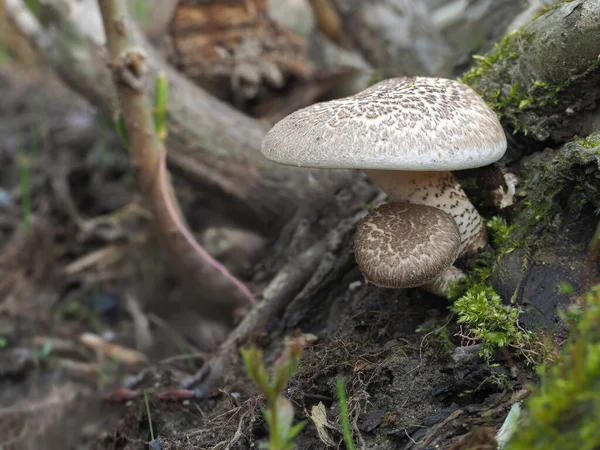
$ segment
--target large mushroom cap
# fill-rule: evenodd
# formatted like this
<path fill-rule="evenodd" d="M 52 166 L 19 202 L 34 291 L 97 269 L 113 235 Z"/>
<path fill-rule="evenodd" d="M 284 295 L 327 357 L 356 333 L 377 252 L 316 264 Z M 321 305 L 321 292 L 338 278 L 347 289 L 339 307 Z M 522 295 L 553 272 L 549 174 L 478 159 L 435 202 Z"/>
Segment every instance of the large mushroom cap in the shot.
<path fill-rule="evenodd" d="M 505 135 L 497 116 L 479 95 L 468 86 L 453 80 L 427 77 L 403 77 L 384 80 L 353 96 L 316 104 L 294 112 L 277 123 L 268 133 L 263 141 L 262 152 L 269 159 L 280 164 L 319 168 L 421 170 L 459 170 L 484 166 L 499 160 L 505 152 L 507 144 Z"/>
<path fill-rule="evenodd" d="M 371 210 L 358 226 L 355 237 L 355 258 L 362 273 L 369 282 L 382 287 L 395 288 L 408 288 L 420 286 L 432 280 L 445 269 L 452 265 L 458 255 L 461 241 L 457 224 L 449 215 L 439 209 L 430 206 L 406 203 L 388 203 Z"/>

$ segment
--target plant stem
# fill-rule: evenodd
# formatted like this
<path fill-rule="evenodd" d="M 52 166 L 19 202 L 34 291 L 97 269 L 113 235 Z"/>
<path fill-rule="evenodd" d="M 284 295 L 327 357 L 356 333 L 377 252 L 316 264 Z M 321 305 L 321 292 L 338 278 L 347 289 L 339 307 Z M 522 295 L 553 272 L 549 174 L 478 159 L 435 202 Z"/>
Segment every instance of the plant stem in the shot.
<path fill-rule="evenodd" d="M 145 75 L 148 70 L 145 53 L 136 46 L 127 19 L 126 11 L 122 0 L 98 0 L 106 34 L 109 62 L 117 92 L 121 114 L 127 133 L 131 157 L 138 171 L 140 188 L 153 213 L 158 236 L 174 269 L 180 276 L 189 278 L 196 283 L 200 280 L 211 280 L 214 272 L 218 272 L 226 281 L 234 285 L 247 301 L 255 303 L 254 297 L 248 288 L 228 271 L 226 267 L 220 264 L 199 244 L 195 240 L 182 219 L 182 214 L 167 173 L 165 159 L 166 149 L 156 132 L 153 105 L 145 87 Z M 166 107 L 166 78 L 161 74 L 163 79 L 160 100 L 161 105 Z M 177 234 L 184 236 L 182 241 Z"/>
<path fill-rule="evenodd" d="M 340 376 L 337 379 L 337 388 L 340 405 L 340 412 L 342 424 L 344 440 L 346 445 L 347 450 L 354 450 L 354 445 L 350 428 L 349 417 L 347 406 L 347 399 L 344 380 Z"/>
<path fill-rule="evenodd" d="M 147 390 L 144 390 L 144 399 L 149 428 L 151 441 L 155 440 L 154 434 L 151 416 L 149 403 L 148 392 Z"/>

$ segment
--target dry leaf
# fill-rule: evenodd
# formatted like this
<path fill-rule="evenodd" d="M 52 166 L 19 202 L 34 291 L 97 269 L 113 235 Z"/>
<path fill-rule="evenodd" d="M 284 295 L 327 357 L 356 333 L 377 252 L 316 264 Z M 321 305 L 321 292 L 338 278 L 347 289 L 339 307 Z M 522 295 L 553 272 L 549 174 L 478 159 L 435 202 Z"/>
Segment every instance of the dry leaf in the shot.
<path fill-rule="evenodd" d="M 334 440 L 331 436 L 327 428 L 334 429 L 334 427 L 328 422 L 326 410 L 324 403 L 320 402 L 312 407 L 310 417 L 314 424 L 317 430 L 319 438 L 326 446 L 331 447 L 335 447 L 336 445 Z"/>

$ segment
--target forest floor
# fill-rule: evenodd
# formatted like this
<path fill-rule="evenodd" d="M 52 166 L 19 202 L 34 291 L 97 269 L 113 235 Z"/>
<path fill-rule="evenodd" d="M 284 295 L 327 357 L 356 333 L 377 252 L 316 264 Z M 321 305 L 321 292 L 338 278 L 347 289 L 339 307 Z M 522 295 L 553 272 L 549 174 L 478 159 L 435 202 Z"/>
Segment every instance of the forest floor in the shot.
<path fill-rule="evenodd" d="M 97 118 L 94 111 L 47 74 L 18 73 L 7 67 L 0 69 L 0 254 L 0 447 L 4 449 L 143 449 L 155 438 L 150 448 L 176 449 L 253 449 L 268 435 L 261 413 L 262 403 L 240 364 L 229 370 L 218 388 L 193 399 L 173 399 L 160 393 L 177 392 L 180 382 L 200 368 L 202 353 L 159 318 L 140 314 L 128 300 L 133 288 L 147 283 L 151 273 L 158 274 L 152 286 L 164 286 L 154 296 L 166 295 L 172 282 L 152 256 L 136 253 L 148 239 L 148 216 L 140 205 L 128 155 L 112 131 L 112 125 Z M 345 377 L 356 440 L 367 448 L 449 448 L 468 432 L 470 441 L 453 448 L 495 448 L 493 436 L 514 402 L 525 398 L 532 373 L 522 361 L 515 362 L 499 354 L 500 363 L 493 368 L 478 356 L 479 346 L 467 344 L 448 312 L 448 302 L 413 289 L 409 292 L 366 287 L 350 255 L 342 255 L 327 280 L 311 292 L 311 315 L 300 314 L 307 306 L 292 305 L 282 320 L 287 328 L 316 335 L 316 341 L 305 350 L 299 370 L 285 391 L 296 407 L 297 419 L 307 419 L 322 403 L 325 412 L 319 431 L 311 419 L 297 438 L 299 450 L 323 449 L 328 438 L 332 448 L 343 448 L 336 391 L 337 376 Z M 111 357 L 82 343 L 81 335 L 89 332 L 130 349 L 140 340 L 138 321 L 150 318 L 152 332 L 163 332 L 165 344 L 147 353 L 147 363 L 125 364 L 126 357 Z M 272 324 L 272 334 L 255 335 L 252 341 L 269 349 L 282 347 L 281 324 Z M 201 195 L 179 182 L 178 195 L 186 211 L 201 203 Z M 137 375 L 139 382 L 132 399 L 118 389 Z M 353 211 L 364 207 L 361 195 L 345 198 Z M 262 266 L 255 263 L 253 281 Z"/>

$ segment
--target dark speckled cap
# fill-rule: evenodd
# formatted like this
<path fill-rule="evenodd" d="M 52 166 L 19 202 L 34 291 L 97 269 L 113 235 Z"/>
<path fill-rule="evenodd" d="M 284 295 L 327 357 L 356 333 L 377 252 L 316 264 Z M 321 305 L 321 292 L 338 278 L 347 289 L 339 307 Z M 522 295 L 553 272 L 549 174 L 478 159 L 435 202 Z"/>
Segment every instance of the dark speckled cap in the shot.
<path fill-rule="evenodd" d="M 395 288 L 407 288 L 420 286 L 432 280 L 445 269 L 453 264 L 458 255 L 461 241 L 458 226 L 450 216 L 441 210 L 430 206 L 408 203 L 388 203 L 373 209 L 361 222 L 357 228 L 355 239 L 355 258 L 362 273 L 369 282 L 382 287 Z"/>
<path fill-rule="evenodd" d="M 269 131 L 262 143 L 262 151 L 265 157 L 279 164 L 319 168 L 421 170 L 459 170 L 484 166 L 499 160 L 504 155 L 507 144 L 504 132 L 495 113 L 473 89 L 454 80 L 429 77 L 404 77 L 384 80 L 351 97 L 315 104 L 297 111 L 284 118 Z"/>

